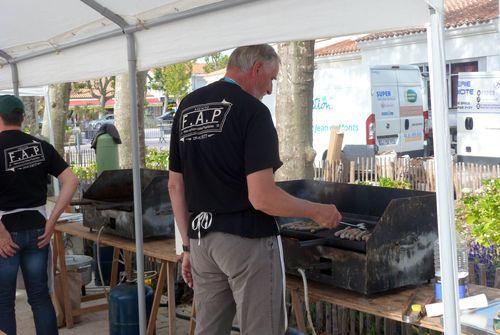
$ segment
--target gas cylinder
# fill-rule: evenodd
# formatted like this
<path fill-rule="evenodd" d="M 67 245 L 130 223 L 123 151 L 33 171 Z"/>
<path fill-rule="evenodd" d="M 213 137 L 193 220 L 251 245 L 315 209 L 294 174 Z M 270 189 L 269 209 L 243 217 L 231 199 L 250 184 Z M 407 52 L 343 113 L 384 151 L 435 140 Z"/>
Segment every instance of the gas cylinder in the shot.
<path fill-rule="evenodd" d="M 109 335 L 135 335 L 139 334 L 139 321 L 137 284 L 126 282 L 127 283 L 122 283 L 111 289 L 109 296 Z M 149 318 L 153 301 L 153 290 L 150 286 L 145 286 L 146 302 L 146 307 L 147 321 Z"/>

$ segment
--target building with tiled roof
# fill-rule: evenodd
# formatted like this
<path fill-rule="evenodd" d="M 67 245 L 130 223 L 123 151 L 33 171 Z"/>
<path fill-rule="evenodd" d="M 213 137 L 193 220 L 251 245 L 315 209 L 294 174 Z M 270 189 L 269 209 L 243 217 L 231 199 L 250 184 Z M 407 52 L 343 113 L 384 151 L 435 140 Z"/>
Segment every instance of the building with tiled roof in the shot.
<path fill-rule="evenodd" d="M 458 72 L 500 71 L 500 37 L 499 0 L 445 0 L 445 17 L 444 50 L 446 61 L 449 117 L 452 136 L 456 133 L 456 117 L 458 76 Z M 315 49 L 315 78 L 325 78 L 324 71 L 328 71 L 328 80 L 345 82 L 351 73 L 353 78 L 360 68 L 365 67 L 384 65 L 416 65 L 420 67 L 424 82 L 424 90 L 427 95 L 427 104 L 431 110 L 430 102 L 427 45 L 427 36 L 425 27 L 418 28 L 379 32 L 375 32 L 336 41 L 330 45 Z M 314 91 L 314 98 L 322 99 L 323 82 L 315 80 Z"/>
<path fill-rule="evenodd" d="M 72 88 L 70 95 L 70 100 L 69 104 L 70 108 L 77 106 L 99 106 L 100 102 L 98 98 L 93 97 L 90 90 L 86 88 L 76 90 Z M 148 93 L 146 98 L 149 105 L 159 105 L 162 103 L 159 99 L 149 92 Z M 115 102 L 114 97 L 114 92 L 108 92 L 107 97 L 110 98 L 106 101 L 105 108 L 110 109 L 114 107 Z M 100 95 L 96 90 L 95 95 Z"/>
<path fill-rule="evenodd" d="M 493 23 L 494 20 L 498 22 L 499 12 L 499 0 L 445 0 L 445 30 L 457 30 L 457 28 L 467 28 L 484 24 Z M 371 33 L 355 39 L 349 39 L 315 50 L 315 57 L 325 57 L 346 54 L 352 54 L 360 51 L 359 43 L 364 42 L 389 39 L 421 34 L 425 34 L 426 30 L 423 26 L 422 28 L 405 29 L 393 31 Z"/>
<path fill-rule="evenodd" d="M 329 46 L 323 47 L 315 50 L 315 57 L 323 57 L 343 54 L 348 53 L 354 53 L 359 51 L 356 40 L 348 39 L 343 41 L 333 44 Z"/>

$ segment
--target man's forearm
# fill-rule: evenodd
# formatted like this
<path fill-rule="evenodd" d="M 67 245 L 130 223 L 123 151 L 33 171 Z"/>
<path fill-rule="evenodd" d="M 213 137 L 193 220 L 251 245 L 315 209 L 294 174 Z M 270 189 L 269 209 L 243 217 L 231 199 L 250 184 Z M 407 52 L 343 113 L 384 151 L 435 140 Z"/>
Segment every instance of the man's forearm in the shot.
<path fill-rule="evenodd" d="M 262 196 L 258 209 L 272 216 L 295 217 L 304 217 L 312 219 L 322 204 L 315 203 L 305 200 L 297 198 L 287 193 L 277 186 L 271 189 Z"/>
<path fill-rule="evenodd" d="M 172 204 L 176 223 L 178 227 L 184 245 L 189 245 L 188 229 L 189 219 L 189 214 L 187 210 L 187 205 L 185 200 L 183 197 L 176 195 L 173 198 L 171 194 Z"/>
<path fill-rule="evenodd" d="M 189 213 L 187 209 L 187 205 L 186 201 L 185 196 L 184 186 L 179 184 L 169 184 L 169 193 L 172 206 L 176 223 L 178 227 L 184 245 L 189 245 L 188 229 L 189 219 Z"/>
<path fill-rule="evenodd" d="M 61 178 L 63 183 L 58 197 L 55 205 L 49 217 L 48 222 L 55 223 L 64 210 L 70 203 L 74 193 L 75 193 L 78 184 L 78 180 L 70 170 L 68 174 L 66 170 L 62 173 L 66 173 L 65 174 L 64 178 Z"/>

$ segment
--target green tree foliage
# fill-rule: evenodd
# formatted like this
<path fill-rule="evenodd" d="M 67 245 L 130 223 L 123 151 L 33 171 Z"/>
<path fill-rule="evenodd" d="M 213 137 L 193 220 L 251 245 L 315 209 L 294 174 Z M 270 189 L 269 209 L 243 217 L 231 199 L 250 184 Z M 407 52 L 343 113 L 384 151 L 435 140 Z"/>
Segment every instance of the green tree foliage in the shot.
<path fill-rule="evenodd" d="M 178 103 L 184 95 L 186 95 L 190 86 L 190 77 L 191 79 L 193 61 L 187 61 L 189 62 L 175 64 L 153 70 L 153 77 L 150 78 L 150 87 L 156 90 L 163 91 L 166 97 L 173 98 Z"/>
<path fill-rule="evenodd" d="M 204 57 L 204 60 L 206 64 L 203 68 L 204 71 L 208 73 L 225 68 L 226 68 L 227 65 L 229 60 L 229 56 L 225 55 L 223 55 L 219 52 Z"/>

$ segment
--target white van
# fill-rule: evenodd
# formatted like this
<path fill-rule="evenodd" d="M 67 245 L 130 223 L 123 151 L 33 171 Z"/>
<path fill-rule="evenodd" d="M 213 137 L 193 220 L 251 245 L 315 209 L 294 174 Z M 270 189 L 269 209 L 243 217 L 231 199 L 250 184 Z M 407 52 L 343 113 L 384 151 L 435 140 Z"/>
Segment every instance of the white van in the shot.
<path fill-rule="evenodd" d="M 389 66 L 371 66 L 358 65 L 350 67 L 316 69 L 314 76 L 313 133 L 313 146 L 317 153 L 316 161 L 321 160 L 328 147 L 331 127 L 337 127 L 344 132 L 343 149 L 343 157 L 348 159 L 356 157 L 368 157 L 383 151 L 394 151 L 399 154 L 407 154 L 413 157 L 423 155 L 425 137 L 428 130 L 428 114 L 424 111 L 422 93 L 422 78 L 418 67 L 409 65 Z"/>
<path fill-rule="evenodd" d="M 315 160 L 317 164 L 326 157 L 325 153 L 328 148 L 331 129 L 337 127 L 344 133 L 343 144 L 343 157 L 349 159 L 374 156 L 377 152 L 394 151 L 401 155 L 407 154 L 413 157 L 423 155 L 424 141 L 428 135 L 428 114 L 426 104 L 427 99 L 423 98 L 422 79 L 419 68 L 411 65 L 385 66 L 374 66 L 356 65 L 351 67 L 327 68 L 319 68 L 314 71 L 313 112 L 313 146 L 317 154 Z M 271 95 L 265 95 L 262 101 L 270 109 L 274 120 L 276 86 Z M 219 79 L 223 76 L 223 71 L 204 77 L 204 85 Z"/>
<path fill-rule="evenodd" d="M 466 73 L 459 73 L 458 80 L 458 89 L 457 132 L 457 161 L 496 164 L 500 164 L 500 72 L 468 72 Z"/>

